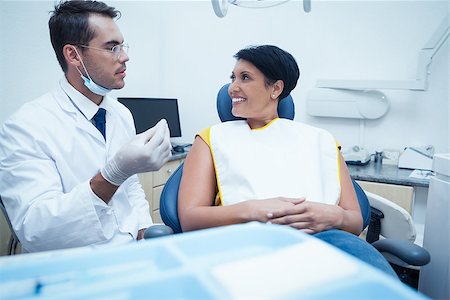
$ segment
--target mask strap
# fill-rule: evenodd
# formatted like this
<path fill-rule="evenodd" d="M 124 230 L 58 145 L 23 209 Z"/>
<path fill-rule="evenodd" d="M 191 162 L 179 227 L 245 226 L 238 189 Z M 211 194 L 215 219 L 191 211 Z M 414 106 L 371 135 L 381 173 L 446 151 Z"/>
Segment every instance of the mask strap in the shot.
<path fill-rule="evenodd" d="M 86 73 L 90 81 L 91 80 L 92 82 L 92 79 L 89 74 L 84 64 L 83 60 L 79 54 L 75 46 L 74 49 L 78 57 L 80 58 L 80 63 L 81 61 L 82 66 Z M 84 76 L 78 68 L 77 66 L 76 68 L 78 72 L 79 72 L 81 76 Z"/>

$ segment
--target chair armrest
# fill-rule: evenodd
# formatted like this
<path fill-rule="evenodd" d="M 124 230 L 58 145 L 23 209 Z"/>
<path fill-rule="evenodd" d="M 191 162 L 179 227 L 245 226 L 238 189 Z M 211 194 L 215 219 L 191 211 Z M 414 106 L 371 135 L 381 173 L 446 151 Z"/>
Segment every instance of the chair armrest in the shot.
<path fill-rule="evenodd" d="M 161 224 L 155 224 L 157 225 L 153 225 L 146 229 L 144 233 L 144 239 L 147 239 L 159 237 L 166 236 L 174 233 L 172 229 L 168 226 Z"/>
<path fill-rule="evenodd" d="M 416 230 L 411 215 L 404 209 L 395 203 L 385 198 L 375 194 L 369 192 L 365 192 L 369 201 L 371 207 L 377 209 L 383 213 L 384 217 L 380 220 L 381 224 L 381 230 L 380 234 L 387 239 L 398 239 L 409 240 L 410 242 L 414 242 L 416 238 Z"/>
<path fill-rule="evenodd" d="M 415 266 L 422 266 L 428 264 L 430 261 L 430 256 L 429 252 L 425 249 L 411 242 L 406 240 L 392 239 L 383 239 L 373 242 L 372 244 L 379 252 L 386 253 L 393 255 L 394 257 L 407 264 Z M 400 265 L 397 261 L 390 261 Z"/>
<path fill-rule="evenodd" d="M 373 242 L 378 241 L 380 236 L 381 230 L 381 221 L 384 217 L 384 214 L 379 210 L 371 206 L 370 221 L 369 225 L 367 229 L 366 241 L 372 244 Z"/>

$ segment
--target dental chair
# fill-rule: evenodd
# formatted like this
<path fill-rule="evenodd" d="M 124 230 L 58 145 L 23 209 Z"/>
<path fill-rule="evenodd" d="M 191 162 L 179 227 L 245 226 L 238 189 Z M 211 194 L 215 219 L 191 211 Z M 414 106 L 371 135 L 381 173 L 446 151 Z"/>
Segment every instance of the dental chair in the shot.
<path fill-rule="evenodd" d="M 17 250 L 20 248 L 20 242 L 13 229 L 9 218 L 3 203 L 1 196 L 0 197 L 0 208 L 3 214 L 5 220 L 8 225 L 9 231 L 9 238 L 7 243 L 6 254 L 8 255 L 12 255 L 16 254 L 21 251 Z M 6 232 L 2 227 L 2 240 L 8 236 L 8 232 Z M 3 235 L 4 234 L 7 236 L 3 237 Z M 2 243 L 3 245 L 3 240 Z"/>
<path fill-rule="evenodd" d="M 388 260 L 402 282 L 407 284 L 418 290 L 420 266 L 421 267 L 429 263 L 431 258 L 428 251 L 415 243 L 417 233 L 411 215 L 404 208 L 389 200 L 376 194 L 365 191 L 364 192 L 367 197 L 371 207 L 371 221 L 367 229 L 366 241 L 372 244 Z"/>
<path fill-rule="evenodd" d="M 384 198 L 374 194 L 366 192 L 352 179 L 363 217 L 363 228 L 367 230 L 366 241 L 379 251 L 393 267 L 399 279 L 417 289 L 416 284 L 411 284 L 410 280 L 401 269 L 396 268 L 396 266 L 417 268 L 427 264 L 430 260 L 430 255 L 425 249 L 413 243 L 415 238 L 415 231 L 411 216 L 405 210 L 394 203 Z M 183 232 L 179 222 L 177 209 L 179 184 L 181 180 L 183 169 L 183 164 L 181 164 L 168 180 L 163 189 L 160 200 L 160 211 L 162 219 L 166 225 L 170 227 L 175 234 Z M 219 116 L 222 122 L 239 120 L 231 114 L 232 103 L 228 93 L 228 83 L 219 90 L 217 98 L 217 108 Z M 295 114 L 294 104 L 291 95 L 279 101 L 278 112 L 280 118 L 293 119 Z"/>

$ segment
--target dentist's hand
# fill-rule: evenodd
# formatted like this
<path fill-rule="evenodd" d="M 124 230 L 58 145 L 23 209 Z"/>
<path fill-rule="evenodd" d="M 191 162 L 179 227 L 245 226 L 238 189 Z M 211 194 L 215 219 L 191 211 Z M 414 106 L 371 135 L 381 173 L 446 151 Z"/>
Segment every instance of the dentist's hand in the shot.
<path fill-rule="evenodd" d="M 101 171 L 101 175 L 109 182 L 114 185 L 119 186 L 129 177 L 134 174 L 159 170 L 171 157 L 171 151 L 170 134 L 166 120 L 162 119 L 153 127 L 142 133 L 137 135 L 127 144 L 122 147 L 116 154 L 105 166 Z"/>

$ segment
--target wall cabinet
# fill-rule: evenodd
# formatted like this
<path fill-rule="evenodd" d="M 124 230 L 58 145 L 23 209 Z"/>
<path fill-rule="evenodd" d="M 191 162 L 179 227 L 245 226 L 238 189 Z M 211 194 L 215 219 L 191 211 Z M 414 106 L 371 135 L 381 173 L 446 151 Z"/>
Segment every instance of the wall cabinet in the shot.
<path fill-rule="evenodd" d="M 382 183 L 362 181 L 357 181 L 362 188 L 366 191 L 379 195 L 395 203 L 413 215 L 414 192 L 414 188 L 410 186 L 397 185 L 393 184 Z"/>
<path fill-rule="evenodd" d="M 149 203 L 150 212 L 152 219 L 154 223 L 163 223 L 160 214 L 159 210 L 160 196 L 164 187 L 164 185 L 169 178 L 178 167 L 182 163 L 183 159 L 178 159 L 167 162 L 159 171 L 139 174 L 139 178 L 147 199 Z"/>

